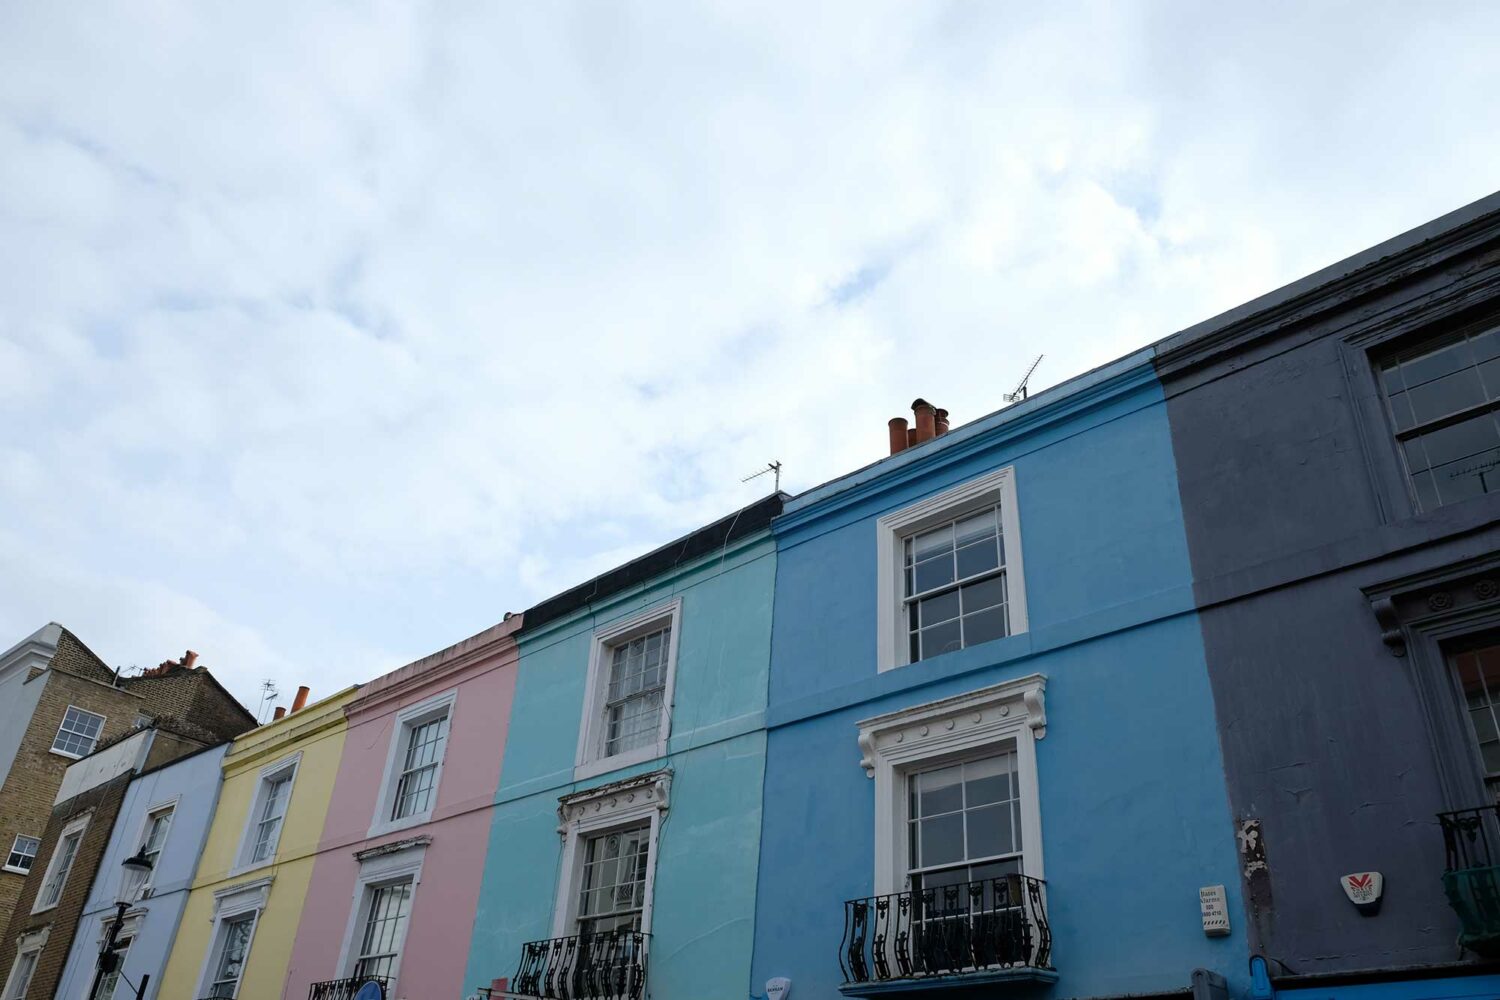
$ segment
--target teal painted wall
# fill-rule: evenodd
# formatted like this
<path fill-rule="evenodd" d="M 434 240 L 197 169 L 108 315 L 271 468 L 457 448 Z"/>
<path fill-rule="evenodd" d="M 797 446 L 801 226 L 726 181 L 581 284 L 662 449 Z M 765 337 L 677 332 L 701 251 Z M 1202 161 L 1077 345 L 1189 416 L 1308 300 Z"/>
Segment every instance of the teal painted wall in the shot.
<path fill-rule="evenodd" d="M 656 856 L 649 990 L 656 999 L 743 996 L 749 983 L 765 753 L 764 716 L 769 664 L 776 546 L 765 533 L 742 541 L 593 607 L 518 637 L 520 656 L 517 686 L 465 982 L 472 986 L 514 974 L 524 942 L 550 937 L 562 855 L 556 810 L 560 796 L 668 765 L 674 770 L 669 809 L 661 823 Z M 683 602 L 667 757 L 574 783 L 573 773 L 593 632 L 609 623 L 680 597 Z"/>

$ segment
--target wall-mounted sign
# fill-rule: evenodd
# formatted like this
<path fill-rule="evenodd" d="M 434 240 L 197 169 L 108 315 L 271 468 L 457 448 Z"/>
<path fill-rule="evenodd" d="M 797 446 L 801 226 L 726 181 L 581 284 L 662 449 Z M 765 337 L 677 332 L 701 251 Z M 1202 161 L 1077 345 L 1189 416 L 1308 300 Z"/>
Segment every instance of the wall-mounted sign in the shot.
<path fill-rule="evenodd" d="M 1377 871 L 1347 874 L 1341 877 L 1340 881 L 1345 894 L 1363 915 L 1372 915 L 1378 911 L 1383 893 L 1383 874 Z"/>
<path fill-rule="evenodd" d="M 1204 934 L 1211 936 L 1222 936 L 1230 934 L 1230 927 L 1225 886 L 1223 884 L 1200 887 L 1200 904 Z"/>
<path fill-rule="evenodd" d="M 363 984 L 354 995 L 353 1000 L 385 1000 L 385 991 L 380 982 L 370 980 Z"/>
<path fill-rule="evenodd" d="M 775 977 L 768 980 L 766 984 L 766 1000 L 784 1000 L 789 995 L 791 984 L 790 978 L 782 977 Z"/>

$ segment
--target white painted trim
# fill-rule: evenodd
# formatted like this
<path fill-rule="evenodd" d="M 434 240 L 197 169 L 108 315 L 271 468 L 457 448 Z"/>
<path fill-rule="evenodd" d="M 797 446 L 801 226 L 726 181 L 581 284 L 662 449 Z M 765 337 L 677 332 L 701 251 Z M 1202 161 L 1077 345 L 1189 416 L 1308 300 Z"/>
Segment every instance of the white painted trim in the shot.
<path fill-rule="evenodd" d="M 1014 466 L 1009 466 L 971 480 L 902 509 L 878 518 L 875 525 L 877 553 L 877 666 L 881 673 L 910 663 L 907 631 L 901 613 L 903 602 L 903 540 L 928 526 L 960 516 L 970 510 L 998 502 L 1005 555 L 1005 570 L 1008 600 L 1009 635 L 1016 635 L 1029 630 Z"/>
<path fill-rule="evenodd" d="M 665 756 L 668 743 L 681 631 L 681 597 L 666 602 L 610 623 L 594 632 L 592 639 L 575 762 L 574 780 L 586 780 L 605 773 Z M 654 744 L 607 757 L 601 756 L 604 737 L 604 708 L 607 692 L 608 650 L 639 634 L 652 631 L 665 624 L 671 627 L 658 738 Z"/>
<path fill-rule="evenodd" d="M 36 958 L 29 974 L 26 986 L 28 990 L 41 954 L 50 936 L 51 924 L 41 929 L 23 933 L 17 937 L 16 957 L 7 973 L 3 990 L 0 990 L 0 997 L 9 998 L 13 995 L 12 986 L 19 959 L 26 954 L 35 954 Z"/>
<path fill-rule="evenodd" d="M 263 767 L 258 774 L 257 783 L 235 855 L 235 862 L 227 877 L 235 877 L 274 864 L 279 850 L 280 840 L 285 831 L 286 817 L 290 814 L 296 779 L 303 753 L 299 750 Z M 276 841 L 267 859 L 251 863 L 246 855 L 254 847 L 249 835 L 258 822 L 257 817 L 263 807 L 269 779 L 288 769 L 291 769 L 291 783 L 288 788 L 286 808 L 281 825 L 277 832 Z"/>
<path fill-rule="evenodd" d="M 1013 744 L 1016 753 L 1021 805 L 1022 873 L 1042 880 L 1044 876 L 1035 743 L 1046 735 L 1045 696 L 1046 677 L 1037 673 L 1014 680 L 860 721 L 858 725 L 862 767 L 875 781 L 875 895 L 903 891 L 906 870 L 907 774 L 938 762 L 970 759 L 1000 745 Z"/>
<path fill-rule="evenodd" d="M 559 834 L 563 837 L 562 858 L 553 913 L 552 937 L 569 936 L 576 932 L 577 902 L 584 860 L 584 843 L 588 838 L 614 829 L 637 825 L 643 819 L 649 819 L 648 859 L 642 916 L 642 931 L 649 934 L 654 900 L 654 882 L 660 825 L 669 807 L 672 770 L 664 769 L 563 796 L 558 800 Z"/>
<path fill-rule="evenodd" d="M 91 810 L 67 823 L 59 833 L 45 873 L 30 912 L 37 914 L 53 909 L 58 905 L 66 888 L 67 879 L 82 847 L 82 841 L 92 816 Z M 42 896 L 51 879 L 59 859 L 58 849 L 64 841 L 75 833 L 79 834 L 79 843 L 68 863 L 68 869 L 62 873 L 62 877 L 59 883 L 57 900 L 45 906 L 41 905 Z"/>
<path fill-rule="evenodd" d="M 421 874 L 429 841 L 425 839 L 393 851 L 361 859 L 358 875 L 351 896 L 351 909 L 342 941 L 337 966 L 339 979 L 352 976 L 358 957 L 353 946 L 356 934 L 361 934 L 367 918 L 374 889 L 409 880 L 412 886 L 406 926 L 402 930 L 402 938 L 396 945 L 397 956 L 390 975 L 388 993 L 392 996 L 400 996 L 397 986 L 404 953 L 405 940 L 414 918 L 417 890 L 421 882 Z"/>
<path fill-rule="evenodd" d="M 171 809 L 171 817 L 159 857 L 165 856 L 167 846 L 171 841 L 172 831 L 176 824 L 176 811 L 182 795 L 178 794 L 170 798 L 153 803 L 146 808 L 136 828 L 134 841 L 136 848 L 128 857 L 133 857 L 139 854 L 145 845 L 144 840 L 153 815 L 167 809 Z M 137 901 L 149 898 L 157 873 L 154 867 L 138 888 Z M 119 877 L 124 878 L 123 871 Z"/>
<path fill-rule="evenodd" d="M 40 849 L 42 837 L 20 833 L 16 833 L 13 838 L 12 844 L 6 855 L 6 863 L 0 866 L 0 870 L 26 876 L 31 873 L 32 868 L 22 868 L 10 865 L 8 862 L 10 854 L 16 853 L 15 848 L 16 842 L 23 837 L 37 841 L 37 853 L 32 854 L 33 866 Z"/>
<path fill-rule="evenodd" d="M 430 821 L 437 804 L 439 790 L 449 742 L 452 738 L 458 689 L 454 688 L 402 709 L 393 717 L 393 727 L 376 807 L 366 836 L 376 837 Z M 445 713 L 448 719 L 448 733 L 444 740 L 442 755 L 437 762 L 430 806 L 427 811 L 397 820 L 388 819 L 400 777 L 398 761 L 404 759 L 406 744 L 412 729 Z"/>
<path fill-rule="evenodd" d="M 72 760 L 80 760 L 88 754 L 79 755 L 64 751 L 55 748 L 58 736 L 62 734 L 62 727 L 66 720 L 68 710 L 74 710 L 81 713 L 96 717 L 101 719 L 99 733 L 95 738 L 89 752 L 93 752 L 104 737 L 108 717 L 100 713 L 69 703 L 65 709 L 64 715 L 54 733 L 54 737 L 49 748 L 49 753 Z"/>
<path fill-rule="evenodd" d="M 260 916 L 266 906 L 274 876 L 261 878 L 214 891 L 214 907 L 210 918 L 212 925 L 208 948 L 201 963 L 195 996 L 206 996 L 210 987 L 212 973 L 224 943 L 223 938 L 224 924 L 247 913 L 251 914 L 251 926 L 240 976 L 234 990 L 234 997 L 238 995 L 245 971 L 249 965 Z"/>

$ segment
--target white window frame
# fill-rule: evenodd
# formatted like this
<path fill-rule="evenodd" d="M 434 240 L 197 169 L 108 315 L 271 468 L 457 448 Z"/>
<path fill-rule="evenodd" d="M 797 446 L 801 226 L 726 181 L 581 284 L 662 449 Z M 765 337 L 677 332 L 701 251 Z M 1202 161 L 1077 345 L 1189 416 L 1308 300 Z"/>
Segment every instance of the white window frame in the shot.
<path fill-rule="evenodd" d="M 150 805 L 145 812 L 134 839 L 137 846 L 132 856 L 140 855 L 145 847 L 145 839 L 150 830 L 153 817 L 165 811 L 170 813 L 167 830 L 158 859 L 165 854 L 165 847 L 170 841 L 172 828 L 175 824 L 175 813 L 181 796 L 174 797 Z M 149 898 L 157 877 L 157 865 L 153 864 L 152 870 L 143 876 L 135 876 L 141 879 L 139 883 L 134 889 L 134 899 L 139 900 Z"/>
<path fill-rule="evenodd" d="M 359 958 L 358 943 L 362 938 L 375 890 L 401 882 L 411 882 L 411 891 L 407 922 L 397 946 L 397 956 L 389 978 L 388 994 L 398 997 L 397 987 L 407 939 L 413 922 L 422 869 L 430 837 L 421 837 L 356 852 L 360 867 L 351 898 L 351 906 L 337 966 L 341 978 L 351 977 Z"/>
<path fill-rule="evenodd" d="M 453 689 L 434 696 L 399 711 L 396 715 L 376 807 L 367 836 L 375 837 L 430 821 L 436 808 L 448 746 L 453 737 L 456 708 L 457 690 Z M 448 730 L 442 754 L 437 763 L 434 779 L 431 804 L 428 810 L 396 820 L 390 818 L 399 784 L 408 741 L 412 732 L 418 727 L 445 713 L 448 720 Z"/>
<path fill-rule="evenodd" d="M 7 861 L 0 869 L 9 872 L 19 874 L 23 876 L 28 876 L 34 867 L 35 860 L 40 850 L 42 837 L 18 833 L 14 837 L 10 848 L 6 855 Z M 10 855 L 20 853 L 16 849 L 19 840 L 24 838 L 36 842 L 36 850 L 31 854 L 32 866 L 25 868 L 11 865 L 9 861 Z"/>
<path fill-rule="evenodd" d="M 63 827 L 58 836 L 45 873 L 37 892 L 31 912 L 37 914 L 53 909 L 59 904 L 66 887 L 67 880 L 76 861 L 91 818 L 91 813 L 86 813 L 71 821 Z M 68 860 L 66 869 L 59 874 L 57 897 L 50 903 L 43 905 L 43 897 L 56 872 L 61 855 L 60 849 L 67 839 L 77 834 L 78 846 Z"/>
<path fill-rule="evenodd" d="M 56 744 L 63 731 L 63 727 L 66 723 L 68 710 L 74 711 L 100 719 L 99 733 L 94 738 L 89 753 L 98 747 L 99 742 L 103 739 L 107 721 L 107 716 L 70 703 L 65 710 L 63 718 L 59 723 L 49 750 L 50 753 L 72 760 L 78 760 L 89 754 L 77 754 L 56 748 Z"/>
<path fill-rule="evenodd" d="M 587 840 L 617 829 L 638 826 L 643 819 L 649 820 L 648 858 L 641 923 L 642 934 L 650 934 L 654 897 L 654 884 L 660 827 L 669 806 L 672 771 L 664 769 L 563 796 L 559 800 L 559 833 L 563 840 L 562 857 L 553 912 L 553 938 L 575 935 Z"/>
<path fill-rule="evenodd" d="M 257 786 L 235 856 L 236 863 L 230 874 L 234 876 L 270 865 L 275 863 L 291 810 L 292 798 L 295 792 L 295 781 L 300 768 L 301 750 L 287 757 L 279 760 L 262 768 L 257 777 Z M 286 806 L 276 837 L 276 841 L 267 857 L 259 861 L 250 861 L 255 841 L 254 832 L 258 826 L 272 780 L 289 772 L 290 780 L 287 791 Z"/>
<path fill-rule="evenodd" d="M 251 922 L 240 977 L 235 986 L 233 996 L 238 996 L 253 953 L 253 946 L 260 916 L 266 907 L 273 877 L 267 877 L 215 891 L 213 925 L 209 938 L 209 945 L 200 968 L 197 991 L 193 995 L 199 997 L 208 997 L 225 941 L 226 924 L 248 915 Z"/>
<path fill-rule="evenodd" d="M 5 1000 L 23 1000 L 39 962 L 40 956 L 50 935 L 50 926 L 40 930 L 24 933 L 18 939 L 16 958 L 7 974 L 3 990 L 0 995 Z M 33 961 L 19 990 L 15 989 L 15 981 L 21 958 L 28 955 L 32 956 Z"/>
<path fill-rule="evenodd" d="M 681 597 L 607 624 L 593 633 L 573 779 L 584 780 L 604 773 L 663 757 L 667 751 L 681 631 Z M 605 712 L 612 650 L 619 645 L 668 625 L 671 630 L 666 658 L 662 706 L 656 741 L 652 744 L 608 756 L 602 755 L 606 730 Z"/>
<path fill-rule="evenodd" d="M 875 524 L 877 551 L 877 663 L 880 673 L 911 664 L 907 624 L 904 612 L 904 540 L 929 528 L 998 503 L 1000 510 L 1000 528 L 1004 544 L 1007 594 L 1008 636 L 1018 635 L 1029 630 L 1014 466 L 1009 466 L 971 480 L 902 509 L 880 517 Z"/>
<path fill-rule="evenodd" d="M 142 913 L 127 914 L 118 932 L 116 952 L 120 958 L 116 968 L 116 976 L 122 977 L 127 956 L 139 936 L 142 920 Z M 95 955 L 102 953 L 109 936 L 109 929 L 114 920 L 113 914 L 100 918 Z M 118 992 L 119 977 L 117 979 L 109 1000 Z M 126 946 L 123 950 L 117 946 L 120 938 L 126 939 Z M 90 993 L 84 1000 L 95 1000 L 94 994 Z M 107 974 L 101 980 L 100 985 L 109 978 Z"/>
<path fill-rule="evenodd" d="M 907 776 L 941 764 L 981 758 L 1002 749 L 1015 750 L 1021 805 L 1022 873 L 1044 880 L 1041 825 L 1035 743 L 1046 735 L 1045 695 L 1046 677 L 1037 673 L 1014 680 L 860 721 L 858 743 L 863 755 L 860 764 L 875 782 L 874 878 L 875 896 L 904 891 L 908 869 Z"/>

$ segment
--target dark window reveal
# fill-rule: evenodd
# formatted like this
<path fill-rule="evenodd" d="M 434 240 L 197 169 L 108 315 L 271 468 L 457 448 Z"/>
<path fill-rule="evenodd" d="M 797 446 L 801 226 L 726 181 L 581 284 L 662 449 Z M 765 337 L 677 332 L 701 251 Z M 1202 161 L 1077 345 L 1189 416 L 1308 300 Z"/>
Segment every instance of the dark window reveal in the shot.
<path fill-rule="evenodd" d="M 1500 375 L 1500 324 L 1441 335 L 1388 357 L 1380 366 L 1380 375 L 1415 494 L 1422 509 L 1427 510 L 1500 489 Z"/>

